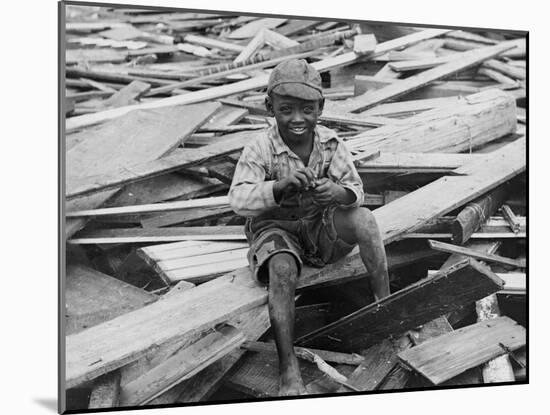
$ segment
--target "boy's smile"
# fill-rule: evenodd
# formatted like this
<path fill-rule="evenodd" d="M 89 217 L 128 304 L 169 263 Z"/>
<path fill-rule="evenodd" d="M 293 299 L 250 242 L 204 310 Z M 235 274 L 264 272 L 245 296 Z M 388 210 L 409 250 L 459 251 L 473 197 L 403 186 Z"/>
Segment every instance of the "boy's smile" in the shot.
<path fill-rule="evenodd" d="M 323 101 L 315 100 L 306 100 L 299 98 L 288 96 L 282 96 L 274 93 L 266 99 L 266 106 L 268 110 L 275 117 L 280 134 L 287 145 L 296 146 L 301 146 L 306 144 L 310 144 L 318 119 L 322 112 Z"/>

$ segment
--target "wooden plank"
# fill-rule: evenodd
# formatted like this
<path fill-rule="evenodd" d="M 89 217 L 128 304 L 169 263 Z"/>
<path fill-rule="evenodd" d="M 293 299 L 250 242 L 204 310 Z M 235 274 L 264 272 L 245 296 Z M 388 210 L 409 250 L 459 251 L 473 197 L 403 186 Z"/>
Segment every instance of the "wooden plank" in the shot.
<path fill-rule="evenodd" d="M 520 268 L 526 268 L 526 262 L 524 259 L 518 260 L 508 258 L 497 255 L 480 253 L 471 249 L 462 247 L 433 240 L 428 240 L 431 248 L 442 252 L 446 252 L 450 253 L 463 255 L 487 262 L 509 265 Z"/>
<path fill-rule="evenodd" d="M 507 355 L 503 355 L 489 361 L 483 365 L 482 372 L 484 383 L 511 382 L 515 381 L 513 369 L 509 358 Z M 493 294 L 476 302 L 476 313 L 478 318 L 478 322 L 489 321 L 500 316 L 500 311 L 498 303 L 497 296 Z"/>
<path fill-rule="evenodd" d="M 397 335 L 451 311 L 463 305 L 484 297 L 502 288 L 503 282 L 486 267 L 471 259 L 462 262 L 441 272 L 435 276 L 421 280 L 375 303 L 369 305 L 339 320 L 296 340 L 296 344 L 305 346 L 314 342 L 321 347 L 330 349 L 336 346 L 343 350 L 352 351 L 358 347 L 363 347 L 378 342 L 391 335 Z"/>
<path fill-rule="evenodd" d="M 508 317 L 500 317 L 492 320 L 485 321 L 468 326 L 442 336 L 398 354 L 399 358 L 408 366 L 419 372 L 433 383 L 437 385 L 459 374 L 468 369 L 479 365 L 489 360 L 524 346 L 526 342 L 526 330 Z"/>
<path fill-rule="evenodd" d="M 252 57 L 258 50 L 264 46 L 265 42 L 265 30 L 261 29 L 255 35 L 248 43 L 246 46 L 232 62 L 237 63 L 245 61 Z"/>
<path fill-rule="evenodd" d="M 362 363 L 364 359 L 361 355 L 355 354 L 350 354 L 309 348 L 307 349 L 299 347 L 295 347 L 294 350 L 298 358 L 308 359 L 308 357 L 301 357 L 304 355 L 304 351 L 316 354 L 324 360 L 328 362 L 351 365 L 358 365 Z M 256 342 L 245 342 L 241 347 L 246 350 L 250 351 L 259 352 L 277 353 L 276 345 L 274 343 Z"/>
<path fill-rule="evenodd" d="M 229 353 L 245 341 L 245 336 L 235 328 L 230 326 L 225 326 L 205 336 L 194 344 L 178 352 L 150 371 L 133 381 L 128 383 L 121 389 L 120 400 L 120 406 L 133 406 L 146 404 L 181 381 L 188 379 L 201 370 Z"/>
<path fill-rule="evenodd" d="M 267 292 L 249 277 L 226 276 L 155 303 L 73 335 L 67 336 L 66 343 L 66 375 L 67 389 L 136 360 L 154 347 L 176 339 L 183 340 L 254 307 L 265 303 L 267 299 Z M 130 328 L 133 334 L 129 337 L 123 328 Z M 177 312 L 170 311 L 175 307 Z"/>
<path fill-rule="evenodd" d="M 489 60 L 484 62 L 481 66 L 485 68 L 491 69 L 499 72 L 513 79 L 520 80 L 526 80 L 526 69 L 502 62 L 502 61 L 494 59 Z"/>
<path fill-rule="evenodd" d="M 89 114 L 76 117 L 72 117 L 66 121 L 66 131 L 70 131 L 110 119 L 118 117 L 132 110 L 140 108 L 156 108 L 168 106 L 196 103 L 220 98 L 238 93 L 261 88 L 267 87 L 268 79 L 268 75 L 261 75 L 251 79 L 223 86 L 215 87 L 178 96 L 162 99 L 151 102 L 108 110 L 93 114 Z M 447 29 L 427 29 L 422 31 L 383 43 L 378 44 L 376 49 L 372 56 L 386 53 L 392 50 L 419 42 L 423 40 L 439 36 L 447 32 Z M 327 58 L 313 64 L 316 69 L 321 72 L 356 62 L 360 57 L 353 52 L 349 52 L 339 56 Z"/>
<path fill-rule="evenodd" d="M 159 297 L 146 291 L 85 266 L 72 264 L 67 267 L 65 286 L 65 331 L 67 335 L 71 335 L 129 312 L 143 307 L 156 301 Z"/>
<path fill-rule="evenodd" d="M 129 173 L 128 168 L 134 164 L 156 159 L 170 152 L 181 143 L 206 119 L 220 107 L 218 103 L 208 103 L 193 106 L 141 111 L 131 113 L 114 121 L 106 123 L 98 128 L 88 130 L 77 145 L 67 151 L 66 160 L 66 188 L 69 189 L 87 177 L 118 169 Z M 107 201 L 115 192 L 110 190 L 96 195 L 90 198 L 83 198 L 67 203 L 66 210 L 75 210 L 96 208 Z M 83 225 L 84 221 L 68 221 L 67 228 L 69 235 Z M 119 189 L 116 185 L 110 189 Z M 120 137 L 114 141 L 112 137 Z"/>
<path fill-rule="evenodd" d="M 137 250 L 138 255 L 145 259 L 150 259 L 156 261 L 166 261 L 175 259 L 184 258 L 211 253 L 221 252 L 248 247 L 247 242 L 211 242 L 186 241 L 181 242 L 144 247 Z"/>
<path fill-rule="evenodd" d="M 170 202 L 151 204 L 128 206 L 104 208 L 78 211 L 67 212 L 65 217 L 77 217 L 94 216 L 94 217 L 110 215 L 139 214 L 145 213 L 160 212 L 193 208 L 207 208 L 212 207 L 225 206 L 229 204 L 227 195 L 216 197 Z"/>
<path fill-rule="evenodd" d="M 201 265 L 215 264 L 221 262 L 229 261 L 239 259 L 246 259 L 246 255 L 248 251 L 248 247 L 240 249 L 236 249 L 219 252 L 208 253 L 197 255 L 189 256 L 182 258 L 157 261 L 157 266 L 158 266 L 165 271 L 175 270 L 185 268 Z"/>
<path fill-rule="evenodd" d="M 296 41 L 291 39 L 286 36 L 275 31 L 270 30 L 265 28 L 264 33 L 264 40 L 266 44 L 267 44 L 276 50 L 279 49 L 283 49 L 293 47 L 301 44 Z"/>
<path fill-rule="evenodd" d="M 498 55 L 503 52 L 512 48 L 512 46 L 505 44 L 496 46 L 491 46 L 471 52 L 467 52 L 453 60 L 438 67 L 423 72 L 400 81 L 397 81 L 390 85 L 380 89 L 349 100 L 350 112 L 362 112 L 380 103 L 399 96 L 432 82 L 453 74 Z"/>
<path fill-rule="evenodd" d="M 427 69 L 442 65 L 451 61 L 457 57 L 454 55 L 447 55 L 449 56 L 444 56 L 428 58 L 416 60 L 411 60 L 396 62 L 390 62 L 389 65 L 392 70 L 399 72 Z"/>
<path fill-rule="evenodd" d="M 471 202 L 463 209 L 459 213 L 451 225 L 452 235 L 452 241 L 457 244 L 462 245 L 471 237 L 474 232 L 480 228 L 481 224 L 487 220 L 490 216 L 494 214 L 508 196 L 508 186 L 502 185 L 483 196 Z"/>
<path fill-rule="evenodd" d="M 204 219 L 214 219 L 233 214 L 231 207 L 218 207 L 216 208 L 210 208 L 204 209 L 200 208 L 196 209 L 188 209 L 184 211 L 156 215 L 140 220 L 142 227 L 147 228 L 156 228 L 180 224 L 178 225 L 186 224 L 187 222 Z"/>
<path fill-rule="evenodd" d="M 266 310 L 267 292 L 252 279 L 249 268 L 245 267 L 177 295 L 115 319 L 67 338 L 66 362 L 68 387 L 72 387 L 137 359 L 156 344 L 161 344 L 173 338 L 184 339 L 261 304 Z M 523 171 L 526 163 L 525 138 L 519 140 L 457 170 L 466 176 L 445 177 L 410 194 L 374 211 L 385 245 L 395 240 L 402 234 L 417 229 L 429 220 L 445 214 Z M 304 268 L 298 283 L 300 289 L 310 286 L 348 280 L 364 276 L 365 271 L 356 248 L 345 258 L 322 269 Z"/>
<path fill-rule="evenodd" d="M 112 96 L 102 102 L 102 105 L 108 107 L 117 107 L 129 105 L 135 103 L 136 98 L 137 99 L 147 92 L 148 92 L 152 85 L 139 81 L 132 81 L 132 82 L 112 95 Z"/>
<path fill-rule="evenodd" d="M 208 226 L 206 227 L 187 227 L 153 228 L 144 229 L 138 228 L 123 228 L 92 230 L 84 230 L 75 235 L 68 243 L 75 244 L 92 244 L 115 243 L 141 243 L 162 242 L 192 240 L 245 240 L 244 230 L 242 226 Z"/>
<path fill-rule="evenodd" d="M 188 34 L 183 37 L 183 41 L 210 48 L 215 48 L 223 50 L 227 50 L 240 53 L 245 47 L 241 45 L 231 42 L 223 41 L 203 36 L 199 36 L 194 34 Z"/>
<path fill-rule="evenodd" d="M 182 403 L 203 401 L 213 394 L 225 377 L 246 352 L 243 348 L 239 348 L 202 371 L 190 379 L 181 383 L 176 387 L 180 392 L 176 402 Z M 261 306 L 252 309 L 230 320 L 229 324 L 235 327 L 245 334 L 247 341 L 255 341 L 268 329 L 270 324 L 268 311 L 266 306 Z M 157 403 L 153 400 L 152 404 Z"/>
<path fill-rule="evenodd" d="M 169 173 L 180 169 L 205 162 L 207 160 L 241 150 L 251 137 L 258 133 L 252 132 L 241 132 L 226 138 L 223 142 L 205 146 L 199 149 L 177 149 L 170 155 L 155 161 L 132 166 L 131 171 L 124 169 L 113 170 L 109 173 L 85 177 L 78 180 L 73 180 L 67 183 L 66 193 L 66 197 L 71 198 L 109 189 L 147 179 L 163 174 Z"/>
<path fill-rule="evenodd" d="M 434 172 L 448 172 L 460 167 L 464 164 L 472 161 L 479 157 L 479 155 L 473 154 L 426 153 L 397 153 L 383 152 L 377 157 L 366 161 L 362 161 L 357 164 L 357 170 L 360 174 L 375 173 Z"/>
<path fill-rule="evenodd" d="M 458 152 L 470 150 L 516 130 L 515 103 L 513 99 L 502 91 L 492 89 L 480 93 L 464 97 L 454 107 L 445 107 L 431 110 L 405 120 L 361 133 L 347 140 L 346 144 L 357 161 L 363 157 L 363 153 L 371 153 L 376 150 L 383 152 L 398 150 L 402 152 L 410 151 L 421 152 Z"/>
<path fill-rule="evenodd" d="M 291 36 L 305 31 L 319 24 L 319 21 L 311 20 L 289 19 L 285 24 L 274 29 L 277 32 L 285 36 Z"/>
<path fill-rule="evenodd" d="M 514 233 L 518 233 L 520 231 L 521 227 L 521 222 L 509 206 L 505 204 L 505 205 L 502 206 L 501 210 L 503 215 L 505 219 L 508 223 Z"/>
<path fill-rule="evenodd" d="M 377 389 L 384 380 L 387 375 L 397 363 L 396 348 L 392 341 L 386 339 L 379 343 L 370 347 L 367 351 L 362 352 L 363 360 L 361 363 L 348 378 L 347 383 L 360 391 L 371 391 Z M 342 387 L 337 392 L 349 392 L 348 388 Z"/>
<path fill-rule="evenodd" d="M 260 18 L 262 19 L 255 20 L 244 25 L 230 33 L 226 38 L 233 39 L 245 39 L 253 37 L 260 31 L 265 28 L 270 29 L 274 28 L 281 25 L 287 21 L 287 19 L 279 18 Z"/>
<path fill-rule="evenodd" d="M 197 284 L 201 284 L 217 277 L 222 274 L 244 267 L 248 265 L 248 261 L 245 255 L 240 256 L 228 260 L 210 264 L 204 264 L 169 270 L 162 270 L 161 266 L 159 268 L 162 272 L 160 274 L 166 282 L 170 284 L 178 281 L 183 280 Z"/>
<path fill-rule="evenodd" d="M 121 379 L 120 371 L 116 370 L 104 375 L 96 380 L 92 389 L 88 405 L 88 409 L 113 408 L 119 406 L 120 382 L 120 377 Z"/>
<path fill-rule="evenodd" d="M 127 55 L 126 53 L 117 51 L 112 49 L 103 48 L 101 49 L 67 49 L 65 52 L 65 60 L 66 64 L 74 64 L 86 62 L 102 63 L 103 62 L 120 63 L 126 61 Z"/>

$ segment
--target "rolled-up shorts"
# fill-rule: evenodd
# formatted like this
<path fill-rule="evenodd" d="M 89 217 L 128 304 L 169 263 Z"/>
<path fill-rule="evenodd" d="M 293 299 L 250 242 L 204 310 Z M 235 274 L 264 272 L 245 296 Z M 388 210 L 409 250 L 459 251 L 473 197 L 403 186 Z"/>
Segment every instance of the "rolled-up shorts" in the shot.
<path fill-rule="evenodd" d="M 245 228 L 245 233 L 249 243 L 248 259 L 251 270 L 255 278 L 263 284 L 268 284 L 268 261 L 273 255 L 285 252 L 291 254 L 296 260 L 299 276 L 304 263 L 311 266 L 320 267 L 337 261 L 349 253 L 354 247 L 338 237 L 334 224 L 334 212 L 338 206 L 330 206 L 323 209 L 321 208 L 303 218 L 298 210 L 292 209 L 278 209 L 253 218 L 248 218 Z"/>

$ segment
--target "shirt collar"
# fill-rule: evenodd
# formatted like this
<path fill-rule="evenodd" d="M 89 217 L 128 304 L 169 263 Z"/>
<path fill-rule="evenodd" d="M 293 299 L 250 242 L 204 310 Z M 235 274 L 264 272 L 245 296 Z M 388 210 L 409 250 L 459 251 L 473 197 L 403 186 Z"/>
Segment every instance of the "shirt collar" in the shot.
<path fill-rule="evenodd" d="M 285 152 L 289 154 L 292 153 L 291 149 L 285 144 L 280 134 L 278 129 L 276 123 L 269 128 L 268 133 L 272 141 L 274 150 L 277 155 L 281 154 Z M 334 131 L 325 127 L 319 125 L 315 127 L 314 134 L 314 147 L 317 147 L 319 143 L 324 144 L 332 139 L 336 139 L 336 135 Z"/>

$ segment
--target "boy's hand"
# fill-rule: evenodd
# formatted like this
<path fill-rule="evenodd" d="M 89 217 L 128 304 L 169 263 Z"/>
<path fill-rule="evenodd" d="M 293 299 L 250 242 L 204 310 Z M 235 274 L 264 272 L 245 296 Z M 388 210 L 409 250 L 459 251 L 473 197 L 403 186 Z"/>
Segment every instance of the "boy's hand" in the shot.
<path fill-rule="evenodd" d="M 315 174 L 311 168 L 307 167 L 298 169 L 290 173 L 290 175 L 276 182 L 274 185 L 273 191 L 276 201 L 279 201 L 284 193 L 294 190 L 294 191 L 298 191 L 306 189 L 315 185 Z"/>
<path fill-rule="evenodd" d="M 313 190 L 313 198 L 319 205 L 324 206 L 334 203 L 345 205 L 352 203 L 354 200 L 354 194 L 327 178 L 323 178 L 318 180 L 317 180 L 315 188 Z"/>

